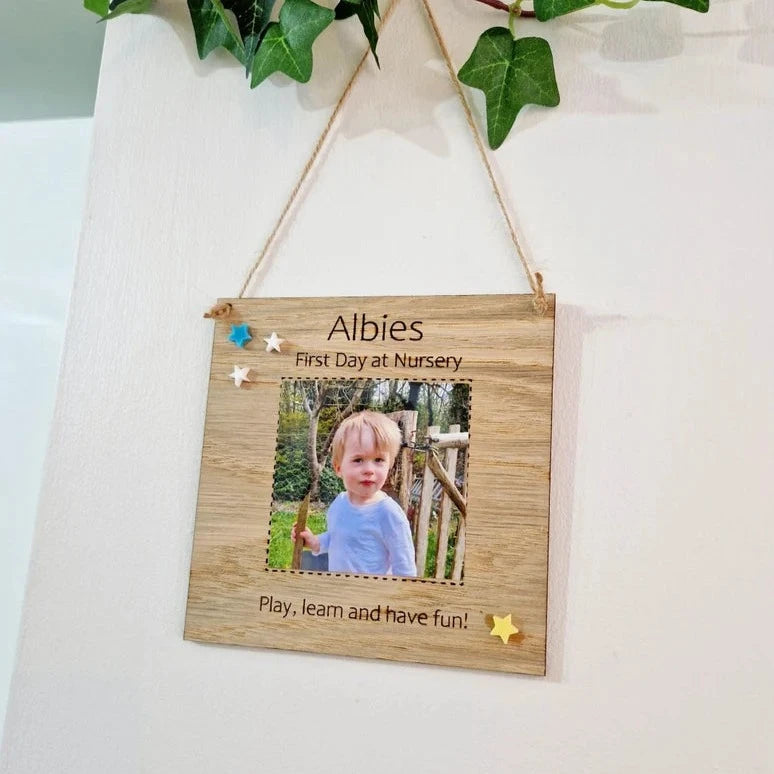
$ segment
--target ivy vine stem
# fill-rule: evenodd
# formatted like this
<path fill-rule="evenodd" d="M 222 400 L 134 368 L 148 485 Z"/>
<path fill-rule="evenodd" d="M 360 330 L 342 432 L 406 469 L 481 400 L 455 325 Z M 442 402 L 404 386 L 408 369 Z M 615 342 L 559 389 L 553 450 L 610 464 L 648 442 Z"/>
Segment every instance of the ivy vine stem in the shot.
<path fill-rule="evenodd" d="M 641 0 L 628 0 L 621 2 L 614 0 L 595 0 L 595 5 L 602 5 L 610 8 L 622 10 L 630 9 L 637 5 Z"/>
<path fill-rule="evenodd" d="M 501 0 L 475 0 L 489 6 L 495 9 L 504 11 L 510 13 L 510 6 Z M 523 18 L 535 18 L 535 14 L 534 10 L 521 10 L 520 15 Z"/>
<path fill-rule="evenodd" d="M 516 41 L 515 22 L 516 20 L 521 14 L 520 4 L 521 6 L 521 0 L 515 0 L 509 7 L 509 28 L 512 38 Z"/>

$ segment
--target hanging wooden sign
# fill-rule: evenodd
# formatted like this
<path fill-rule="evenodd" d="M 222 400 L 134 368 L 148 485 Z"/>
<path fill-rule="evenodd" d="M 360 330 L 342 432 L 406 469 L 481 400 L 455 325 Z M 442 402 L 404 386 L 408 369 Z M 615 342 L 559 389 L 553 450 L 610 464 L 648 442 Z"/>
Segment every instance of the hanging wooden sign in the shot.
<path fill-rule="evenodd" d="M 216 319 L 185 629 L 185 639 L 533 674 L 545 674 L 549 495 L 555 297 L 545 295 L 545 314 L 534 313 L 534 295 L 493 296 L 233 299 L 229 317 Z"/>

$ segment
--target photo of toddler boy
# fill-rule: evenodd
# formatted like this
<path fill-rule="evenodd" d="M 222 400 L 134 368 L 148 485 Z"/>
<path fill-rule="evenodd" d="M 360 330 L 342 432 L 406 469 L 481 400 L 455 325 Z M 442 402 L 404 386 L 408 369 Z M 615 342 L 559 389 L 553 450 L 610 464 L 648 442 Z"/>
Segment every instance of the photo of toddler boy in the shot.
<path fill-rule="evenodd" d="M 331 503 L 327 512 L 327 530 L 317 536 L 308 528 L 298 534 L 314 555 L 328 553 L 328 571 L 377 575 L 416 577 L 414 546 L 408 519 L 400 505 L 382 490 L 401 448 L 401 430 L 391 418 L 374 411 L 366 410 L 351 415 L 336 429 L 331 449 L 333 470 L 346 488 Z M 296 539 L 296 525 L 291 530 L 291 541 Z"/>

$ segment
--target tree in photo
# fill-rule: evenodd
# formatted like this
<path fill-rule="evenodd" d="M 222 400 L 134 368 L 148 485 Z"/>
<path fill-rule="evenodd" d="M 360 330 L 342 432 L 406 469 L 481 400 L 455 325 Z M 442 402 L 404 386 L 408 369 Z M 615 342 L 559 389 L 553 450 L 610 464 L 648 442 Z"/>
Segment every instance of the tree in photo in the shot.
<path fill-rule="evenodd" d="M 356 411 L 368 404 L 367 388 L 369 383 L 364 380 L 344 382 L 310 380 L 301 383 L 303 406 L 309 421 L 306 448 L 310 472 L 310 501 L 315 502 L 320 499 L 320 479 L 329 455 L 335 433 L 342 421 Z M 320 443 L 321 419 L 325 411 L 324 440 Z M 325 412 L 326 408 L 332 411 Z"/>

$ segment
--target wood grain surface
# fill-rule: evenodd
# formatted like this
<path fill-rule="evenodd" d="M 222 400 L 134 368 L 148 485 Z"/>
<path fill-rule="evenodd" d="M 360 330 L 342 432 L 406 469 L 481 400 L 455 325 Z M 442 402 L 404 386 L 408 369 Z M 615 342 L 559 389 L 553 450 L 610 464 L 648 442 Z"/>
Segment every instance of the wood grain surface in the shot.
<path fill-rule="evenodd" d="M 549 295 L 549 309 L 542 318 L 533 312 L 531 295 L 409 297 L 234 299 L 231 318 L 214 322 L 214 338 L 184 638 L 192 640 L 357 656 L 540 675 L 545 674 L 549 495 L 555 298 Z M 402 378 L 470 381 L 471 403 L 464 572 L 461 582 L 274 570 L 266 566 L 281 378 Z M 347 340 L 341 332 L 329 336 L 340 314 L 351 330 L 353 314 L 378 322 L 419 321 L 423 338 L 413 341 L 375 340 Z M 395 356 L 461 358 L 457 367 L 399 367 Z M 505 644 L 489 632 L 492 615 L 510 615 L 520 631 Z M 228 340 L 231 323 L 249 323 L 253 339 L 241 350 Z M 335 366 L 336 352 L 367 358 L 363 367 Z M 262 339 L 274 331 L 284 340 L 281 353 L 267 353 Z M 249 381 L 237 389 L 229 376 L 235 365 L 250 368 Z M 330 356 L 328 366 L 306 367 L 301 353 Z M 386 355 L 387 366 L 374 367 L 374 357 Z M 398 338 L 410 335 L 397 326 Z"/>

